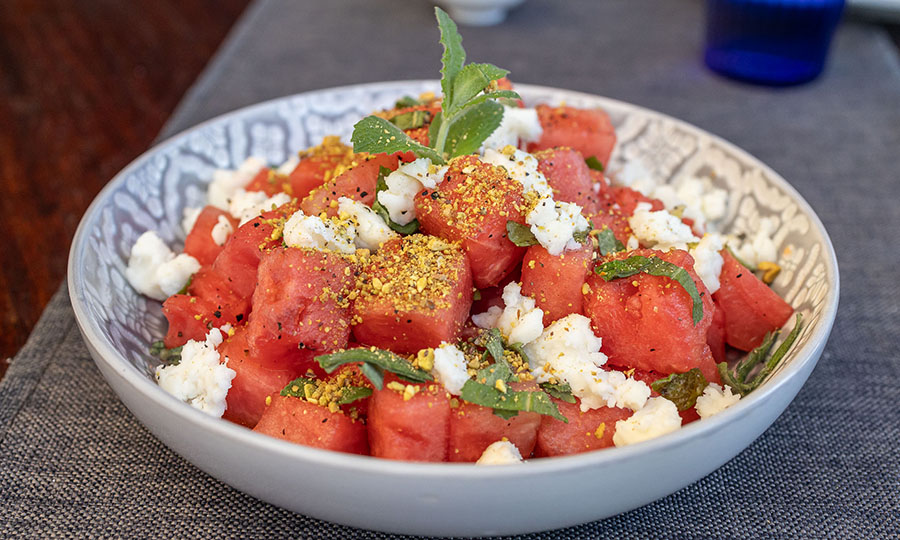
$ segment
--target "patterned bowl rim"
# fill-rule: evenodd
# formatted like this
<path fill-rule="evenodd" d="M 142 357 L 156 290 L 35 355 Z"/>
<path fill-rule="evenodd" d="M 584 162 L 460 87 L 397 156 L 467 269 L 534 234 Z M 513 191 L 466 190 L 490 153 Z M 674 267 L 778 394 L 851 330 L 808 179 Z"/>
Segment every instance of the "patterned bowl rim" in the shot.
<path fill-rule="evenodd" d="M 196 428 L 239 442 L 260 452 L 269 452 L 317 465 L 364 473 L 376 471 L 380 474 L 437 478 L 443 476 L 489 478 L 540 476 L 558 471 L 624 463 L 680 446 L 694 438 L 710 436 L 728 423 L 735 422 L 763 403 L 807 367 L 811 371 L 820 356 L 835 321 L 839 296 L 839 272 L 835 252 L 824 225 L 808 203 L 783 177 L 746 151 L 714 134 L 666 114 L 622 101 L 587 93 L 539 85 L 516 84 L 522 94 L 557 93 L 598 102 L 601 107 L 641 113 L 673 122 L 681 129 L 711 140 L 740 160 L 762 170 L 774 184 L 792 199 L 813 225 L 808 234 L 818 234 L 823 248 L 822 258 L 826 267 L 826 281 L 830 286 L 818 323 L 811 329 L 813 333 L 800 349 L 792 351 L 790 362 L 758 389 L 734 405 L 713 417 L 689 424 L 670 434 L 636 445 L 609 448 L 599 451 L 530 461 L 527 467 L 478 467 L 468 463 L 428 463 L 406 462 L 328 451 L 287 442 L 258 433 L 223 419 L 212 417 L 171 397 L 114 348 L 88 310 L 81 285 L 84 281 L 82 259 L 90 230 L 94 227 L 109 196 L 123 184 L 127 176 L 155 155 L 177 145 L 185 138 L 216 124 L 248 118 L 288 100 L 321 96 L 336 92 L 368 92 L 415 85 L 438 84 L 433 80 L 406 80 L 356 84 L 322 89 L 276 98 L 244 107 L 212 118 L 172 136 L 148 149 L 117 174 L 98 194 L 81 219 L 70 249 L 67 277 L 72 307 L 83 337 L 98 353 L 95 360 L 104 362 L 126 380 L 134 390 L 172 415 L 180 416 Z"/>

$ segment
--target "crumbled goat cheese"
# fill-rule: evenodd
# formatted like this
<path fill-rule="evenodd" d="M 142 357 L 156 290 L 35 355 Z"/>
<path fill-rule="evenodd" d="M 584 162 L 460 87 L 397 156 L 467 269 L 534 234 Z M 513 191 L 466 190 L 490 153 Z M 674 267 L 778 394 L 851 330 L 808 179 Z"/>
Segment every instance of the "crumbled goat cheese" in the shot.
<path fill-rule="evenodd" d="M 445 388 L 450 393 L 454 395 L 459 395 L 465 382 L 470 379 L 467 370 L 465 355 L 455 345 L 443 343 L 439 347 L 434 349 L 434 358 L 432 372 L 435 377 Z"/>
<path fill-rule="evenodd" d="M 350 254 L 356 251 L 355 241 L 356 237 L 356 230 L 351 223 L 328 219 L 324 220 L 318 216 L 307 216 L 301 211 L 296 211 L 285 223 L 283 233 L 284 242 L 291 247 L 298 247 L 322 250 L 327 250 Z"/>
<path fill-rule="evenodd" d="M 626 250 L 631 251 L 638 249 L 640 246 L 639 240 L 633 235 L 629 235 L 626 245 Z"/>
<path fill-rule="evenodd" d="M 539 382 L 546 382 L 556 379 L 568 383 L 574 395 L 581 399 L 580 407 L 584 411 L 601 407 L 621 407 L 637 410 L 642 407 L 651 394 L 649 386 L 618 371 L 606 371 L 601 368 L 607 361 L 606 355 L 600 352 L 602 340 L 594 335 L 587 317 L 577 314 L 571 314 L 554 322 L 544 330 L 540 337 L 524 348 L 534 375 Z"/>
<path fill-rule="evenodd" d="M 695 407 L 699 416 L 702 418 L 710 417 L 737 403 L 740 399 L 740 394 L 733 394 L 731 387 L 726 385 L 723 387 L 715 383 L 710 383 L 704 390 L 703 394 L 697 398 Z"/>
<path fill-rule="evenodd" d="M 551 198 L 543 198 L 526 217 L 526 224 L 530 225 L 530 230 L 541 245 L 547 250 L 550 255 L 559 255 L 566 250 L 579 249 L 581 245 L 574 239 L 573 234 L 578 231 L 586 231 L 590 229 L 590 224 L 581 212 L 581 207 L 573 203 L 563 202 L 556 202 Z"/>
<path fill-rule="evenodd" d="M 448 167 L 435 167 L 428 158 L 421 158 L 401 166 L 395 171 L 385 177 L 387 189 L 378 193 L 377 200 L 387 210 L 391 220 L 400 225 L 406 225 L 415 219 L 414 196 L 424 188 L 435 189 L 443 179 Z"/>
<path fill-rule="evenodd" d="M 390 228 L 379 215 L 366 205 L 356 200 L 340 196 L 338 210 L 339 214 L 342 218 L 346 216 L 354 221 L 356 233 L 355 243 L 357 247 L 374 251 L 378 249 L 385 242 L 399 235 Z"/>
<path fill-rule="evenodd" d="M 523 185 L 523 194 L 534 192 L 541 197 L 552 197 L 552 191 L 543 173 L 539 171 L 539 161 L 531 154 L 508 145 L 499 150 L 487 149 L 480 161 L 496 166 L 503 167 L 511 178 Z"/>
<path fill-rule="evenodd" d="M 611 171 L 611 175 L 616 184 L 636 190 L 646 195 L 653 192 L 657 185 L 652 175 L 640 160 L 628 160 L 623 167 L 615 171 Z"/>
<path fill-rule="evenodd" d="M 125 274 L 126 278 L 135 290 L 153 299 L 162 301 L 181 290 L 187 283 L 191 276 L 200 269 L 200 264 L 195 258 L 185 254 L 176 255 L 165 244 L 154 231 L 147 231 L 140 236 L 132 248 Z"/>
<path fill-rule="evenodd" d="M 638 410 L 627 419 L 617 421 L 613 441 L 616 446 L 623 446 L 649 440 L 677 430 L 681 427 L 682 420 L 674 403 L 663 397 L 655 397 L 647 400 L 643 407 Z"/>
<path fill-rule="evenodd" d="M 504 105 L 504 111 L 500 126 L 485 140 L 482 146 L 482 150 L 501 148 L 508 145 L 518 146 L 520 140 L 524 142 L 531 142 L 539 140 L 543 131 L 536 109 L 530 108 L 511 107 Z"/>
<path fill-rule="evenodd" d="M 186 235 L 189 234 L 194 227 L 199 216 L 202 211 L 202 207 L 186 207 L 183 211 L 182 227 Z"/>
<path fill-rule="evenodd" d="M 759 263 L 764 261 L 777 262 L 777 248 L 771 237 L 775 231 L 775 223 L 769 218 L 762 218 L 759 222 L 758 226 L 754 232 L 749 234 L 746 239 L 742 241 L 735 237 L 729 236 L 728 243 L 735 255 L 745 263 L 753 267 L 757 267 Z"/>
<path fill-rule="evenodd" d="M 246 187 L 265 165 L 263 161 L 255 157 L 249 157 L 235 170 L 226 170 L 218 169 L 213 172 L 213 179 L 208 188 L 208 199 L 210 204 L 224 210 L 229 210 L 229 204 L 231 199 L 238 190 Z"/>
<path fill-rule="evenodd" d="M 493 443 L 487 447 L 480 458 L 476 461 L 476 465 L 494 465 L 517 464 L 523 463 L 523 458 L 518 448 L 511 442 L 502 440 Z"/>
<path fill-rule="evenodd" d="M 234 232 L 234 229 L 231 222 L 224 215 L 218 215 L 217 222 L 213 227 L 210 234 L 215 244 L 220 246 L 224 245 L 229 236 Z"/>
<path fill-rule="evenodd" d="M 725 241 L 724 237 L 716 233 L 706 233 L 697 245 L 689 251 L 694 260 L 694 270 L 712 295 L 720 288 L 720 283 L 719 278 L 724 262 L 720 252 L 724 247 Z"/>
<path fill-rule="evenodd" d="M 226 409 L 226 395 L 237 372 L 227 367 L 227 363 L 220 363 L 220 356 L 215 348 L 223 342 L 223 336 L 219 329 L 213 328 L 208 334 L 204 342 L 189 340 L 183 347 L 180 361 L 177 365 L 161 366 L 156 367 L 156 378 L 160 387 L 173 396 L 215 417 L 221 417 Z"/>
<path fill-rule="evenodd" d="M 287 176 L 290 175 L 299 163 L 299 157 L 296 155 L 292 155 L 288 160 L 283 163 L 276 169 L 276 173 L 283 176 Z"/>
<path fill-rule="evenodd" d="M 694 235 L 690 228 L 677 217 L 664 210 L 651 212 L 649 203 L 640 202 L 637 206 L 632 216 L 628 218 L 628 222 L 638 240 L 646 246 L 663 251 L 674 249 L 680 249 L 687 250 L 687 244 L 699 242 L 699 238 Z"/>
<path fill-rule="evenodd" d="M 543 330 L 543 310 L 536 307 L 535 299 L 521 294 L 521 285 L 515 282 L 511 282 L 505 286 L 502 296 L 505 305 L 503 309 L 493 306 L 486 313 L 473 315 L 473 323 L 482 328 L 499 328 L 508 343 L 518 343 L 527 344 L 540 336 Z"/>
<path fill-rule="evenodd" d="M 239 220 L 239 225 L 243 225 L 265 212 L 270 211 L 283 205 L 291 201 L 291 197 L 285 193 L 278 193 L 270 197 L 265 192 L 259 191 L 248 192 L 240 187 L 232 196 L 228 209 L 229 213 L 235 218 Z"/>

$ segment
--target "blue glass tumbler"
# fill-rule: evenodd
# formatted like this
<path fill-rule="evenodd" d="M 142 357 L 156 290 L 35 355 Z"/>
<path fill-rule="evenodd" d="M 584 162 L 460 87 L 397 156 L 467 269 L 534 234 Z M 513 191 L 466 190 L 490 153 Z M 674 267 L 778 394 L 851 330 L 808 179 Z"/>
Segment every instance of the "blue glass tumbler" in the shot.
<path fill-rule="evenodd" d="M 728 77 L 750 82 L 774 86 L 799 84 L 816 78 L 822 72 L 833 33 L 839 21 L 845 0 L 707 0 L 707 28 L 705 61 L 709 68 Z"/>

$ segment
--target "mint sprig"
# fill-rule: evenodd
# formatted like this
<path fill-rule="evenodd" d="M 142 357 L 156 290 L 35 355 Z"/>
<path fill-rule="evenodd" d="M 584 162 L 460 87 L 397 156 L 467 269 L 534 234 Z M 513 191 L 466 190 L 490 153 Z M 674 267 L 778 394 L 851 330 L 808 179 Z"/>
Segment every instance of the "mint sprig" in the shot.
<path fill-rule="evenodd" d="M 596 235 L 598 242 L 598 249 L 601 255 L 606 255 L 625 250 L 625 246 L 615 237 L 613 231 L 607 226 L 605 225 Z"/>
<path fill-rule="evenodd" d="M 519 391 L 508 389 L 505 392 L 497 388 L 497 381 L 501 380 L 505 383 L 512 381 L 514 376 L 505 364 L 497 363 L 481 370 L 477 374 L 475 380 L 469 379 L 463 386 L 460 393 L 460 398 L 467 402 L 493 409 L 494 413 L 502 418 L 507 419 L 515 416 L 520 412 L 535 412 L 542 415 L 550 416 L 558 420 L 568 423 L 566 417 L 561 414 L 557 406 L 544 391 Z"/>
<path fill-rule="evenodd" d="M 708 383 L 706 379 L 698 367 L 682 373 L 673 373 L 666 377 L 657 380 L 650 384 L 651 388 L 662 396 L 675 404 L 679 411 L 688 410 L 694 406 L 698 397 L 702 395 Z"/>
<path fill-rule="evenodd" d="M 280 392 L 281 396 L 287 397 L 306 398 L 305 385 L 309 384 L 318 385 L 318 380 L 313 378 L 303 377 L 301 376 L 288 383 Z M 340 389 L 340 397 L 337 402 L 338 405 L 346 405 L 371 396 L 373 392 L 371 388 L 354 386 L 345 386 Z"/>
<path fill-rule="evenodd" d="M 444 11 L 436 7 L 435 12 L 441 36 L 440 41 L 443 46 L 441 87 L 443 95 L 440 112 L 433 116 L 429 130 L 429 146 L 425 146 L 411 139 L 401 128 L 386 120 L 373 116 L 366 117 L 355 125 L 351 139 L 355 152 L 382 153 L 411 152 L 420 157 L 426 157 L 434 163 L 441 164 L 454 157 L 474 153 L 501 123 L 503 115 L 503 107 L 497 100 L 519 100 L 519 95 L 511 90 L 497 90 L 493 82 L 506 76 L 508 71 L 487 63 L 465 64 L 466 54 L 456 25 Z"/>
<path fill-rule="evenodd" d="M 696 285 L 688 272 L 684 269 L 672 263 L 656 257 L 633 256 L 626 259 L 609 261 L 595 267 L 594 271 L 607 282 L 617 279 L 630 277 L 639 273 L 645 273 L 650 275 L 667 277 L 677 282 L 688 293 L 692 300 L 692 319 L 695 326 L 703 317 L 702 300 Z"/>
<path fill-rule="evenodd" d="M 743 396 L 748 394 L 762 384 L 784 357 L 798 337 L 802 328 L 802 316 L 798 312 L 794 328 L 772 355 L 768 357 L 781 329 L 766 334 L 761 345 L 754 349 L 731 370 L 726 362 L 719 363 L 717 367 L 722 381 Z M 752 378 L 750 374 L 754 368 L 765 361 L 762 367 Z"/>

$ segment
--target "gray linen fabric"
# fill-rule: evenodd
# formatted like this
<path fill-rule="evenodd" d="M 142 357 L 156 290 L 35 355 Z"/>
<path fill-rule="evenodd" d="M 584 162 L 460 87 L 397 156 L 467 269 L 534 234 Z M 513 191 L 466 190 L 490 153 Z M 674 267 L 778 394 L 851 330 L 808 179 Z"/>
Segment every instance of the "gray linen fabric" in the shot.
<path fill-rule="evenodd" d="M 688 0 L 623 0 L 558 2 L 529 0 L 500 27 L 461 29 L 470 59 L 506 66 L 516 81 L 557 86 L 606 95 L 669 113 L 731 140 L 782 173 L 816 209 L 834 240 L 843 278 L 840 310 L 831 339 L 814 374 L 786 413 L 747 450 L 706 478 L 658 502 L 614 518 L 526 538 L 900 538 L 900 340 L 897 233 L 900 229 L 897 159 L 900 154 L 900 61 L 885 34 L 875 27 L 848 22 L 839 31 L 827 71 L 818 81 L 797 88 L 769 89 L 738 84 L 714 76 L 701 65 L 702 3 Z M 0 537 L 202 537 L 390 538 L 383 534 L 341 527 L 286 512 L 242 494 L 200 472 L 158 442 L 124 408 L 97 372 L 75 326 L 66 291 L 62 286 L 0 386 Z M 163 131 L 166 136 L 214 115 L 261 100 L 306 90 L 367 81 L 437 77 L 440 48 L 428 2 L 334 0 L 327 2 L 258 2 L 251 7 Z"/>

